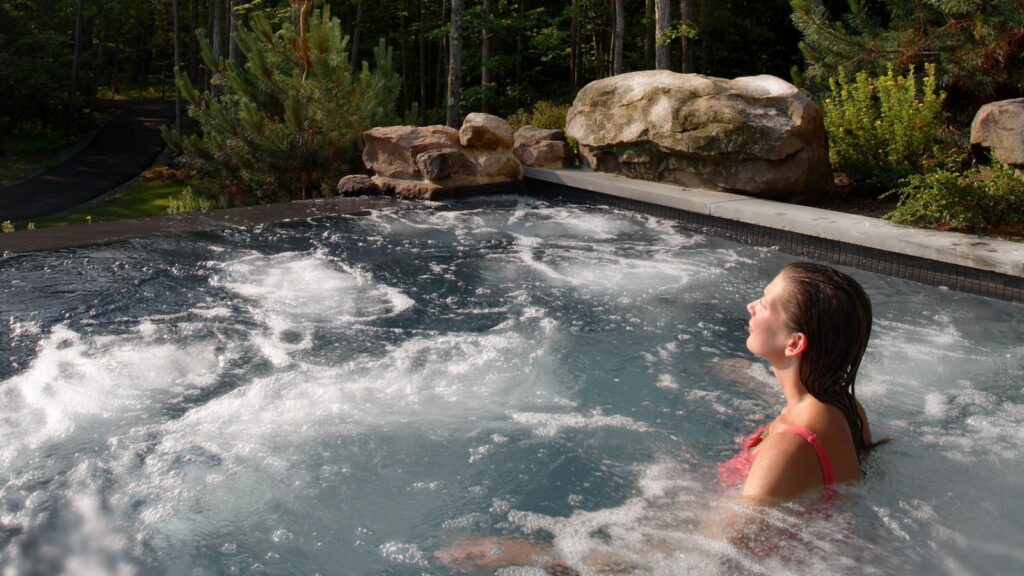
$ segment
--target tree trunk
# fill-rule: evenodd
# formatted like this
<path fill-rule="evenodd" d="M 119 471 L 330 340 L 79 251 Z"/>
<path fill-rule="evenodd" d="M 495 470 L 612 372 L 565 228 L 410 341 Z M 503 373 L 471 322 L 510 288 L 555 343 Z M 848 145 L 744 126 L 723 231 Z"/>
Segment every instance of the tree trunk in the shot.
<path fill-rule="evenodd" d="M 483 21 L 482 25 L 481 62 L 481 87 L 482 91 L 481 108 L 481 112 L 488 112 L 488 105 L 487 98 L 489 82 L 489 75 L 488 64 L 490 49 L 490 34 L 489 23 L 491 11 L 491 0 L 482 0 Z"/>
<path fill-rule="evenodd" d="M 618 75 L 624 73 L 623 54 L 624 48 L 625 18 L 623 0 L 615 0 L 615 20 L 613 36 L 613 75 Z"/>
<path fill-rule="evenodd" d="M 173 0 L 172 8 L 173 14 L 173 48 L 174 70 L 180 70 L 180 51 L 179 16 L 179 0 Z M 182 107 L 181 92 L 176 81 L 175 84 L 175 132 L 180 135 L 182 131 Z"/>
<path fill-rule="evenodd" d="M 427 80 L 426 76 L 427 66 L 427 51 L 426 36 L 425 32 L 426 28 L 426 10 L 423 2 L 419 2 L 419 23 L 418 35 L 419 57 L 419 105 L 421 111 L 425 111 L 427 106 Z"/>
<path fill-rule="evenodd" d="M 190 28 L 188 52 L 188 74 L 193 85 L 198 85 L 199 81 L 199 44 L 198 39 L 200 5 L 199 0 L 191 0 L 190 9 Z"/>
<path fill-rule="evenodd" d="M 235 7 L 237 0 L 229 0 L 228 5 L 228 25 L 227 30 L 228 34 L 229 54 L 229 60 L 233 62 L 237 65 L 241 65 L 241 53 L 237 42 L 236 33 L 236 28 L 239 24 L 239 16 L 236 12 Z"/>
<path fill-rule="evenodd" d="M 520 19 L 517 31 L 516 52 L 516 84 L 522 84 L 524 78 L 523 69 L 523 61 L 526 51 L 526 43 L 523 23 L 525 19 L 525 14 L 527 10 L 527 0 L 520 0 L 519 5 L 519 13 Z"/>
<path fill-rule="evenodd" d="M 581 78 L 579 62 L 580 51 L 579 40 L 579 29 L 578 0 L 572 0 L 571 4 L 570 27 L 570 75 L 572 83 L 574 87 L 579 87 Z"/>
<path fill-rule="evenodd" d="M 654 42 L 655 38 L 654 25 L 655 14 L 654 5 L 654 0 L 646 0 L 645 7 L 645 12 L 646 24 L 644 28 L 644 50 L 645 66 L 651 66 L 654 60 L 655 56 Z"/>
<path fill-rule="evenodd" d="M 350 47 L 351 67 L 354 71 L 358 71 L 360 62 L 358 58 L 359 34 L 362 22 L 363 14 L 363 7 L 362 0 L 356 0 L 356 14 Z"/>
<path fill-rule="evenodd" d="M 443 99 L 447 85 L 441 80 L 447 76 L 443 73 L 447 68 L 446 56 L 448 52 L 447 51 L 446 37 L 441 37 L 438 42 L 438 54 L 435 73 L 436 88 L 435 95 L 435 105 L 439 106 Z M 441 25 L 448 21 L 448 5 L 447 0 L 441 0 L 442 8 L 440 22 Z"/>
<path fill-rule="evenodd" d="M 300 57 L 303 63 L 303 70 L 302 81 L 307 80 L 312 66 L 308 39 L 308 20 L 311 9 L 312 11 L 313 0 L 304 0 L 299 15 L 299 23 L 300 43 L 299 47 Z"/>
<path fill-rule="evenodd" d="M 670 4 L 669 0 L 655 0 L 656 25 L 655 28 L 655 67 L 659 70 L 666 70 L 670 69 L 670 47 L 668 43 L 667 36 L 670 25 Z"/>
<path fill-rule="evenodd" d="M 74 40 L 70 93 L 73 98 L 77 95 L 78 89 L 78 66 L 81 49 L 81 22 L 82 0 L 76 0 L 75 17 Z"/>
<path fill-rule="evenodd" d="M 93 89 L 91 94 L 94 98 L 96 94 L 96 89 L 102 80 L 101 75 L 104 70 L 104 50 L 106 26 L 106 4 L 105 0 L 98 1 L 98 23 L 99 27 L 95 69 L 96 71 Z"/>
<path fill-rule="evenodd" d="M 220 57 L 224 55 L 224 40 L 223 36 L 225 4 L 225 0 L 212 0 L 213 8 L 212 43 L 213 54 Z"/>
<path fill-rule="evenodd" d="M 447 123 L 450 127 L 459 128 L 462 122 L 461 113 L 461 68 L 462 46 L 462 21 L 464 13 L 464 0 L 451 0 L 450 50 L 448 80 L 447 109 Z"/>
<path fill-rule="evenodd" d="M 680 35 L 681 59 L 681 71 L 684 73 L 693 73 L 693 46 L 692 39 L 685 34 Z M 693 0 L 680 0 L 680 18 L 681 22 L 687 25 L 691 25 L 692 10 Z"/>

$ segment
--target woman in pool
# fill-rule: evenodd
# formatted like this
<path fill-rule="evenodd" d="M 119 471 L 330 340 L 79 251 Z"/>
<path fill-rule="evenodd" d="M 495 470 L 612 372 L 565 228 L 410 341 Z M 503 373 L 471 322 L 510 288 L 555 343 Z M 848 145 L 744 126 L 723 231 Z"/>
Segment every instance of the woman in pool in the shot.
<path fill-rule="evenodd" d="M 855 397 L 855 380 L 872 327 L 871 302 L 859 283 L 849 276 L 830 267 L 798 261 L 785 267 L 765 289 L 761 297 L 747 305 L 749 315 L 747 350 L 770 363 L 786 402 L 782 410 L 769 424 L 758 429 L 743 441 L 739 455 L 719 465 L 720 480 L 727 486 L 741 485 L 742 500 L 755 505 L 772 505 L 815 490 L 828 490 L 831 484 L 861 479 L 861 459 L 875 446 L 864 411 Z M 435 554 L 443 563 L 461 569 L 550 562 L 553 549 L 550 545 L 530 543 L 521 539 L 466 538 Z M 719 526 L 714 530 L 742 540 L 744 521 L 735 519 L 732 528 Z M 568 569 L 561 562 L 554 562 L 560 570 Z M 608 559 L 598 559 L 597 564 L 606 564 Z"/>
<path fill-rule="evenodd" d="M 749 304 L 747 349 L 770 363 L 785 399 L 785 406 L 771 423 L 757 430 L 743 442 L 741 452 L 731 460 L 719 466 L 720 479 L 727 485 L 743 485 L 741 493 L 745 500 L 755 503 L 773 503 L 791 499 L 807 491 L 861 478 L 861 460 L 877 443 L 872 442 L 868 422 L 855 396 L 855 380 L 870 334 L 872 322 L 871 304 L 862 287 L 851 277 L 830 267 L 806 262 L 796 262 L 785 267 L 765 289 L 762 297 Z"/>

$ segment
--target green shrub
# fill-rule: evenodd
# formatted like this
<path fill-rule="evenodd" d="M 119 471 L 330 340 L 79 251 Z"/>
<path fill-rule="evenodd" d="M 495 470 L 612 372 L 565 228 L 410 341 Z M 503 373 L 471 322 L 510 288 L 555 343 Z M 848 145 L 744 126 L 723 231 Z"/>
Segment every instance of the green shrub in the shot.
<path fill-rule="evenodd" d="M 7 233 L 15 232 L 15 228 L 12 222 L 7 220 L 0 223 L 0 232 Z"/>
<path fill-rule="evenodd" d="M 940 169 L 924 174 L 913 175 L 907 178 L 903 187 L 893 191 L 899 198 L 898 207 L 885 217 L 896 223 L 969 230 L 1024 221 L 1024 177 L 1015 171 L 999 164 L 989 169 L 974 169 L 961 173 L 945 169 Z"/>
<path fill-rule="evenodd" d="M 936 92 L 935 66 L 927 64 L 924 77 L 917 81 L 912 68 L 907 76 L 896 75 L 891 68 L 886 75 L 874 78 L 862 71 L 851 81 L 841 69 L 837 78 L 829 79 L 830 92 L 823 104 L 825 125 L 828 133 L 830 160 L 835 171 L 845 172 L 857 186 L 871 190 L 890 190 L 906 177 L 934 169 L 948 156 L 953 143 L 951 134 L 944 124 L 945 115 L 942 109 L 943 97 Z"/>
<path fill-rule="evenodd" d="M 567 113 L 570 106 L 566 104 L 558 104 L 548 101 L 541 100 L 532 105 L 529 109 L 521 109 L 510 116 L 507 120 L 514 131 L 528 125 L 532 125 L 540 128 L 565 130 Z"/>
<path fill-rule="evenodd" d="M 214 202 L 203 196 L 194 193 L 191 187 L 187 186 L 182 192 L 175 196 L 168 196 L 169 204 L 167 210 L 168 214 L 174 214 L 199 211 L 206 212 L 214 206 Z"/>
<path fill-rule="evenodd" d="M 391 125 L 397 119 L 395 103 L 402 81 L 392 66 L 393 51 L 381 40 L 374 51 L 376 67 L 372 68 L 365 62 L 360 70 L 352 71 L 340 20 L 331 17 L 328 5 L 309 16 L 306 27 L 298 26 L 299 12 L 277 30 L 262 12 L 253 13 L 249 27 L 238 27 L 234 36 L 245 59 L 244 67 L 216 56 L 205 37 L 201 38 L 203 60 L 213 74 L 211 91 L 199 92 L 179 69 L 176 73 L 178 85 L 202 131 L 200 135 L 179 136 L 165 128 L 163 133 L 171 151 L 180 155 L 183 165 L 215 181 L 221 205 L 243 205 L 333 195 L 337 181 L 359 165 L 363 131 L 375 126 Z"/>

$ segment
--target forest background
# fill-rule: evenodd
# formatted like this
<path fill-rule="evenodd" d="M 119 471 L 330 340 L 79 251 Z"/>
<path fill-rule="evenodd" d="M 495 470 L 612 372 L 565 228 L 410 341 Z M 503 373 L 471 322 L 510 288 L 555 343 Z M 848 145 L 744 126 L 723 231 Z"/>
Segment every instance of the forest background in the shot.
<path fill-rule="evenodd" d="M 858 72 L 876 105 L 885 76 L 917 93 L 891 120 L 902 122 L 907 132 L 926 132 L 931 136 L 916 149 L 896 151 L 903 157 L 884 181 L 862 181 L 862 188 L 874 194 L 909 182 L 905 178 L 943 170 L 965 186 L 976 180 L 961 153 L 966 128 L 979 103 L 1024 94 L 1024 0 L 314 0 L 317 8 L 328 8 L 349 38 L 346 55 L 354 73 L 370 61 L 381 40 L 393 50 L 390 65 L 398 79 L 393 118 L 429 123 L 451 123 L 452 60 L 458 58 L 457 115 L 480 110 L 507 117 L 518 112 L 528 118 L 537 110 L 563 111 L 583 84 L 618 72 L 659 68 L 729 77 L 767 73 L 792 80 L 815 96 L 834 120 L 828 132 L 834 149 L 843 150 L 841 122 L 864 123 L 883 118 L 865 117 L 855 101 Z M 96 98 L 173 97 L 175 61 L 199 91 L 216 95 L 217 66 L 201 56 L 204 41 L 219 59 L 243 64 L 235 33 L 258 16 L 276 28 L 294 21 L 298 2 L 287 0 L 0 0 L 0 157 L 71 142 L 96 124 Z M 858 141 L 887 135 L 858 135 L 849 151 L 861 158 L 833 158 L 834 169 L 855 173 L 857 164 L 874 167 L 879 161 L 854 148 Z M 453 47 L 453 21 L 460 22 L 460 41 Z M 925 106 L 931 89 L 938 106 Z M 916 110 L 927 108 L 932 117 L 922 119 Z"/>

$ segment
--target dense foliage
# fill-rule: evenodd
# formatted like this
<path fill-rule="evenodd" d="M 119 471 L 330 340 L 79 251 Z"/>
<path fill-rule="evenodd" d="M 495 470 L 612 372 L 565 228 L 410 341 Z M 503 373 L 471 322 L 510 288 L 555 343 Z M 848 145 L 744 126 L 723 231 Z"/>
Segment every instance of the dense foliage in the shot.
<path fill-rule="evenodd" d="M 930 63 L 936 65 L 939 84 L 949 91 L 957 107 L 1005 97 L 1018 96 L 1024 89 L 1024 5 L 1018 0 L 855 0 L 824 2 L 817 0 L 792 0 L 794 22 L 804 37 L 801 48 L 807 62 L 806 79 L 822 84 L 843 68 L 852 73 L 863 71 L 877 75 L 893 67 L 898 74 Z"/>
<path fill-rule="evenodd" d="M 944 169 L 909 176 L 904 186 L 895 191 L 899 198 L 899 205 L 888 217 L 896 223 L 969 230 L 1018 222 L 1024 220 L 1024 177 L 1018 172 L 997 164 L 991 168 L 983 169 L 975 168 L 962 173 Z"/>
<path fill-rule="evenodd" d="M 948 155 L 951 142 L 944 125 L 943 98 L 937 91 L 934 66 L 928 65 L 922 78 L 915 77 L 913 68 L 905 75 L 898 75 L 891 68 L 885 75 L 874 77 L 860 71 L 852 81 L 841 68 L 837 77 L 829 79 L 830 94 L 822 101 L 826 128 L 829 137 L 829 154 L 834 170 L 846 173 L 854 183 L 863 188 L 886 191 L 897 185 L 903 178 L 933 167 Z"/>
<path fill-rule="evenodd" d="M 242 66 L 214 54 L 211 45 L 204 40 L 201 50 L 207 67 L 214 72 L 211 91 L 199 92 L 184 73 L 178 73 L 179 88 L 191 105 L 190 113 L 199 123 L 200 133 L 183 137 L 165 129 L 166 140 L 187 166 L 220 182 L 221 204 L 233 205 L 304 198 L 330 193 L 340 177 L 349 173 L 360 150 L 361 132 L 377 125 L 395 123 L 394 104 L 400 81 L 392 66 L 392 52 L 381 43 L 375 51 L 376 68 L 364 64 L 358 73 L 352 73 L 340 21 L 326 9 L 309 17 L 307 30 L 297 22 L 285 22 L 277 32 L 262 14 L 254 15 L 251 29 L 239 28 L 235 36 L 246 63 Z"/>

